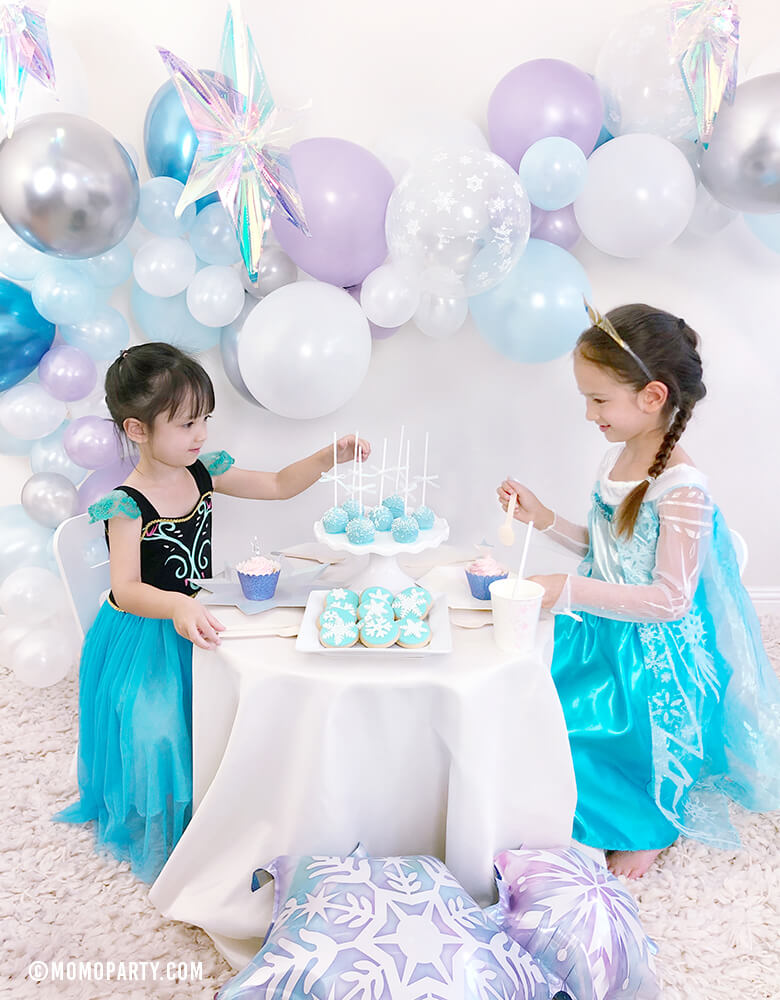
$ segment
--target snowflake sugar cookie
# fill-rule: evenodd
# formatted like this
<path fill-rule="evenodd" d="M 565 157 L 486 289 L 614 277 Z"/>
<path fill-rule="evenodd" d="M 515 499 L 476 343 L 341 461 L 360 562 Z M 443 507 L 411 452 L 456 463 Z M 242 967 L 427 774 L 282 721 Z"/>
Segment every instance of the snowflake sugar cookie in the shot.
<path fill-rule="evenodd" d="M 410 617 L 424 618 L 431 606 L 432 600 L 430 593 L 424 588 L 417 586 L 412 586 L 399 593 L 395 598 L 392 605 L 396 618 L 400 619 Z"/>

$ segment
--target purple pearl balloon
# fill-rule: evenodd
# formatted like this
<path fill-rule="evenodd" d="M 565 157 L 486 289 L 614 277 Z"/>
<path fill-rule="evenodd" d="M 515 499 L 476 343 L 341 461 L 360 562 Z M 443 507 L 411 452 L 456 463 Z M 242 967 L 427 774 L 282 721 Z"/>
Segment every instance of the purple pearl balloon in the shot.
<path fill-rule="evenodd" d="M 502 78 L 491 95 L 488 106 L 488 125 L 491 149 L 517 170 L 524 154 L 533 143 L 545 137 L 561 136 L 577 144 L 587 157 L 592 151 L 600 133 L 603 117 L 603 103 L 597 86 L 591 76 L 566 61 L 554 59 L 537 59 L 520 64 Z"/>
<path fill-rule="evenodd" d="M 547 212 L 532 206 L 531 236 L 557 245 L 567 250 L 571 249 L 577 242 L 582 234 L 576 220 L 573 205 L 567 205 L 560 209 Z"/>
<path fill-rule="evenodd" d="M 83 351 L 67 344 L 60 344 L 51 348 L 41 359 L 38 370 L 40 382 L 54 398 L 63 401 L 74 401 L 82 399 L 90 393 L 97 383 L 97 372 L 93 360 Z"/>
<path fill-rule="evenodd" d="M 100 469 L 120 460 L 119 441 L 112 421 L 98 416 L 84 416 L 72 421 L 66 429 L 63 436 L 64 449 L 70 459 L 84 469 Z"/>
<path fill-rule="evenodd" d="M 338 138 L 310 138 L 291 146 L 290 159 L 303 205 L 307 226 L 311 235 L 307 236 L 276 208 L 272 216 L 273 230 L 282 248 L 295 263 L 312 277 L 343 287 L 358 284 L 386 259 L 385 218 L 388 201 L 395 185 L 392 175 L 376 156 L 357 144 Z"/>
<path fill-rule="evenodd" d="M 392 327 L 381 327 L 369 320 L 368 321 L 372 339 L 377 340 L 387 339 L 393 335 L 401 328 L 400 326 Z M 357 284 L 346 289 L 353 298 L 360 304 L 360 295 L 362 284 Z"/>
<path fill-rule="evenodd" d="M 85 513 L 88 507 L 125 481 L 135 466 L 133 461 L 126 458 L 91 473 L 78 488 L 80 513 Z"/>

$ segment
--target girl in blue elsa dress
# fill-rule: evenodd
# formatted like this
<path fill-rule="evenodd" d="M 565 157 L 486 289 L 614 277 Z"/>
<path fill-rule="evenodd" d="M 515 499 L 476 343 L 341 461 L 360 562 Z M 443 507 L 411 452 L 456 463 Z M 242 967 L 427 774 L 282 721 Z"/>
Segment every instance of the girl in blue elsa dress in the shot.
<path fill-rule="evenodd" d="M 763 648 L 756 614 L 742 584 L 729 530 L 709 491 L 707 480 L 678 444 L 696 403 L 705 396 L 697 336 L 684 320 L 643 304 L 619 307 L 603 317 L 588 307 L 592 325 L 578 339 L 574 354 L 574 376 L 586 402 L 586 415 L 612 443 L 599 468 L 587 528 L 571 524 L 542 504 L 529 489 L 510 479 L 497 489 L 505 510 L 511 493 L 517 493 L 516 518 L 535 525 L 582 559 L 577 576 L 558 574 L 534 577 L 545 589 L 543 603 L 556 617 L 552 673 L 566 717 L 578 791 L 573 838 L 607 852 L 607 863 L 615 873 L 640 878 L 660 852 L 682 834 L 725 849 L 740 843 L 727 813 L 729 799 L 755 812 L 780 809 L 780 687 Z"/>
<path fill-rule="evenodd" d="M 153 882 L 189 822 L 192 799 L 191 720 L 191 678 L 192 644 L 210 651 L 220 644 L 221 623 L 195 597 L 199 579 L 211 577 L 211 516 L 213 492 L 264 500 L 292 498 L 310 486 L 334 461 L 330 445 L 276 473 L 238 469 L 225 451 L 201 455 L 214 402 L 213 386 L 207 373 L 194 359 L 165 343 L 148 343 L 125 350 L 106 372 L 106 402 L 119 433 L 138 448 L 138 464 L 125 482 L 89 509 L 92 521 L 104 520 L 110 555 L 111 590 L 85 639 L 80 666 L 79 693 L 80 726 L 78 768 L 80 800 L 55 816 L 55 820 L 78 823 L 95 820 L 97 845 L 128 862 L 141 881 Z M 337 457 L 339 462 L 354 458 L 355 437 L 340 438 Z M 364 460 L 371 449 L 361 440 L 357 451 Z"/>

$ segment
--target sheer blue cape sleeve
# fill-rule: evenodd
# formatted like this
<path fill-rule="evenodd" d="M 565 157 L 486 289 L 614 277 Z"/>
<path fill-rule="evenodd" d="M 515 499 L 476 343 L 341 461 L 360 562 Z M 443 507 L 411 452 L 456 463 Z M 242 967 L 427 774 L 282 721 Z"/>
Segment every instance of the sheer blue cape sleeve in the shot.
<path fill-rule="evenodd" d="M 115 489 L 88 507 L 88 511 L 90 523 L 94 523 L 98 521 L 106 521 L 118 515 L 122 515 L 132 519 L 141 517 L 141 512 L 135 500 L 121 489 Z"/>
<path fill-rule="evenodd" d="M 218 476 L 228 471 L 234 465 L 234 459 L 230 454 L 223 450 L 215 452 L 209 453 L 200 456 L 200 460 L 206 468 L 211 476 Z"/>

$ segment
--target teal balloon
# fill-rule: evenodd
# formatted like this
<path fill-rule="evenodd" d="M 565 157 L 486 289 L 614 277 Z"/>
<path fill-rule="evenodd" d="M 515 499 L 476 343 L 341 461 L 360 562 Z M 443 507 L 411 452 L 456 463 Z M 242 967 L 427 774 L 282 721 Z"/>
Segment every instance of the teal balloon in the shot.
<path fill-rule="evenodd" d="M 221 330 L 217 327 L 208 327 L 194 319 L 187 307 L 185 292 L 164 298 L 148 294 L 134 282 L 131 293 L 131 306 L 136 320 L 147 338 L 151 341 L 160 341 L 172 344 L 184 351 L 197 352 L 212 348 L 219 343 Z"/>
<path fill-rule="evenodd" d="M 48 568 L 51 564 L 51 543 L 53 531 L 32 520 L 21 505 L 17 504 L 0 508 L 0 583 L 14 570 L 28 566 L 40 566 Z"/>
<path fill-rule="evenodd" d="M 0 391 L 14 386 L 34 371 L 43 355 L 49 350 L 55 335 L 55 326 L 42 317 L 35 307 L 30 293 L 20 286 L 0 277 Z"/>
<path fill-rule="evenodd" d="M 780 213 L 766 214 L 757 214 L 745 213 L 744 218 L 748 227 L 754 235 L 772 251 L 780 254 Z"/>
<path fill-rule="evenodd" d="M 167 81 L 154 94 L 147 111 L 144 126 L 144 150 L 150 174 L 154 177 L 161 176 L 174 178 L 184 184 L 187 180 L 197 146 L 197 139 L 172 80 Z M 196 204 L 198 210 L 219 199 L 215 193 L 198 200 Z"/>
<path fill-rule="evenodd" d="M 583 267 L 572 254 L 553 244 L 537 239 L 530 239 L 524 254 L 502 282 L 494 288 L 470 299 L 470 309 L 475 323 L 481 335 L 495 350 L 514 361 L 526 363 L 545 362 L 561 356 L 572 350 L 579 335 L 588 325 L 582 298 L 592 299 L 590 285 Z"/>

